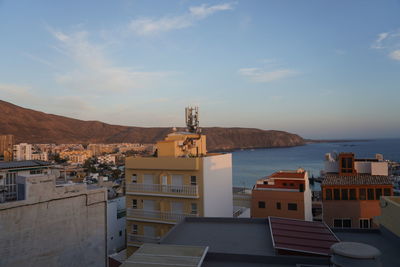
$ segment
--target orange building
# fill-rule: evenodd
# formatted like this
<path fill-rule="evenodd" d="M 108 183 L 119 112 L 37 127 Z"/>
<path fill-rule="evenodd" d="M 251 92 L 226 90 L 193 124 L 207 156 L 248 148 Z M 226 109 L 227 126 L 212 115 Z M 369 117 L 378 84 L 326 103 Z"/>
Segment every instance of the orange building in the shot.
<path fill-rule="evenodd" d="M 331 227 L 342 228 L 373 228 L 377 227 L 373 222 L 373 218 L 380 215 L 381 211 L 379 201 L 381 196 L 391 196 L 393 193 L 393 186 L 387 174 L 387 163 L 380 158 L 374 159 L 355 159 L 354 153 L 340 153 L 337 160 L 331 160 L 329 170 L 322 183 L 323 201 L 323 219 L 326 224 Z M 336 164 L 336 168 L 332 167 Z"/>
<path fill-rule="evenodd" d="M 264 218 L 270 216 L 282 217 L 312 221 L 311 192 L 307 172 L 302 169 L 299 169 L 295 171 L 281 171 L 273 173 L 271 176 L 258 180 L 252 191 L 252 196 L 251 217 L 256 218 Z"/>

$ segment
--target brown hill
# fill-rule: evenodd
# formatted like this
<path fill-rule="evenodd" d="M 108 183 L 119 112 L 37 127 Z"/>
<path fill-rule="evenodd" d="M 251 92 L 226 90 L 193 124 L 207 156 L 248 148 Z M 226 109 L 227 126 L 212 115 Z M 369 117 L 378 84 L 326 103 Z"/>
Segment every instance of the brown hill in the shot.
<path fill-rule="evenodd" d="M 0 134 L 14 134 L 17 142 L 40 143 L 117 143 L 121 142 L 144 143 L 153 143 L 164 138 L 167 134 L 171 132 L 171 128 L 158 128 L 136 127 L 112 125 L 97 121 L 85 121 L 36 111 L 20 107 L 4 101 L 0 100 Z M 203 133 L 207 135 L 207 146 L 209 150 L 225 150 L 241 148 L 255 148 L 282 147 L 302 145 L 305 143 L 304 139 L 297 135 L 281 131 L 267 130 L 269 131 L 249 128 L 225 128 L 213 127 L 211 128 L 203 128 Z"/>

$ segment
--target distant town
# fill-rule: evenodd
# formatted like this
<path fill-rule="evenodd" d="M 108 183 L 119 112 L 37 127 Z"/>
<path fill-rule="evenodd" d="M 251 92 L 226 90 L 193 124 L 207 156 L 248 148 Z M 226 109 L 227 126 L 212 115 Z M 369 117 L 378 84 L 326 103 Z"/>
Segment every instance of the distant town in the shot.
<path fill-rule="evenodd" d="M 250 188 L 232 187 L 232 153 L 209 153 L 206 148 L 206 135 L 201 134 L 197 108 L 186 108 L 187 131 L 174 131 L 155 144 L 122 143 L 116 144 L 15 144 L 13 135 L 0 135 L 0 215 L 2 228 L 7 230 L 1 232 L 0 266 L 24 266 L 33 260 L 35 266 L 140 266 L 144 262 L 153 266 L 165 266 L 159 262 L 160 258 L 175 266 L 191 266 L 187 260 L 198 266 L 228 266 L 233 259 L 241 266 L 263 263 L 293 266 L 297 264 L 326 266 L 337 261 L 339 266 L 395 266 L 400 260 L 393 247 L 399 247 L 400 226 L 400 163 L 384 160 L 384 155 L 378 154 L 373 158 L 358 158 L 355 153 L 326 153 L 321 177 L 310 177 L 305 169 L 280 170 L 262 177 Z M 17 258 L 13 251 L 25 251 Z M 352 265 L 339 265 L 345 261 Z M 320 182 L 319 188 L 313 185 Z"/>

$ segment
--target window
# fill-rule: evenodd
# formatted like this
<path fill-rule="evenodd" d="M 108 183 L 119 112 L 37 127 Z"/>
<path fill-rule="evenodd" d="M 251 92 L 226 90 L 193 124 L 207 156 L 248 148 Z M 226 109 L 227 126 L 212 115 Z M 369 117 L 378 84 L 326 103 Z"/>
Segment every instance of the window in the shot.
<path fill-rule="evenodd" d="M 351 228 L 351 219 L 343 219 L 343 228 Z"/>
<path fill-rule="evenodd" d="M 197 214 L 198 213 L 197 210 L 197 204 L 196 203 L 192 203 L 191 206 L 191 214 Z"/>
<path fill-rule="evenodd" d="M 297 204 L 295 203 L 288 203 L 288 210 L 291 210 L 296 211 L 297 209 Z"/>
<path fill-rule="evenodd" d="M 366 229 L 370 228 L 371 224 L 370 226 L 370 220 L 368 219 L 360 219 L 359 222 L 359 227 L 365 229 Z"/>
<path fill-rule="evenodd" d="M 279 211 L 281 208 L 281 203 L 279 202 L 276 203 L 276 207 Z"/>
<path fill-rule="evenodd" d="M 304 192 L 304 184 L 299 184 L 299 190 L 300 192 Z"/>
<path fill-rule="evenodd" d="M 190 179 L 191 185 L 197 185 L 196 176 L 191 176 Z"/>
<path fill-rule="evenodd" d="M 370 188 L 368 190 L 367 188 L 367 192 L 368 200 L 374 200 L 374 189 Z"/>
<path fill-rule="evenodd" d="M 293 187 L 294 185 L 294 183 L 290 183 L 290 186 Z"/>
<path fill-rule="evenodd" d="M 351 219 L 334 219 L 334 225 L 332 225 L 336 228 L 351 228 L 352 222 L 351 224 Z"/>
<path fill-rule="evenodd" d="M 391 191 L 390 188 L 384 188 L 384 196 L 390 196 L 391 195 Z"/>
<path fill-rule="evenodd" d="M 41 174 L 42 172 L 42 170 L 38 169 L 34 170 L 30 170 L 30 174 L 32 175 L 37 174 Z"/>
<path fill-rule="evenodd" d="M 283 183 L 283 186 L 287 186 L 287 183 Z"/>
<path fill-rule="evenodd" d="M 132 227 L 132 233 L 134 234 L 138 234 L 138 225 L 137 224 L 133 224 Z"/>
<path fill-rule="evenodd" d="M 340 198 L 343 200 L 348 200 L 348 189 L 342 189 L 341 192 L 342 197 Z"/>
<path fill-rule="evenodd" d="M 131 182 L 133 183 L 137 183 L 137 175 L 136 174 L 132 174 L 131 178 Z"/>
<path fill-rule="evenodd" d="M 133 199 L 132 202 L 132 208 L 136 209 L 137 207 L 137 199 Z"/>
<path fill-rule="evenodd" d="M 333 189 L 334 196 L 334 200 L 340 200 L 340 190 L 338 189 Z"/>
<path fill-rule="evenodd" d="M 258 208 L 266 208 L 266 206 L 265 201 L 259 201 L 258 204 Z"/>
<path fill-rule="evenodd" d="M 350 189 L 349 191 L 350 195 L 350 198 L 348 199 L 352 200 L 356 200 L 357 199 L 356 196 L 356 189 L 352 188 L 354 189 Z"/>
<path fill-rule="evenodd" d="M 121 238 L 122 234 L 122 230 L 119 231 L 119 235 Z"/>
<path fill-rule="evenodd" d="M 380 188 L 376 188 L 378 189 L 375 189 L 376 196 L 376 200 L 379 200 L 382 195 L 382 189 Z"/>
<path fill-rule="evenodd" d="M 332 189 L 326 189 L 325 192 L 325 199 L 328 200 L 332 200 Z"/>
<path fill-rule="evenodd" d="M 366 200 L 366 190 L 365 188 L 361 188 L 360 190 L 359 188 L 359 199 L 362 200 Z"/>
<path fill-rule="evenodd" d="M 343 226 L 342 219 L 334 219 L 334 227 L 337 228 L 342 228 Z"/>

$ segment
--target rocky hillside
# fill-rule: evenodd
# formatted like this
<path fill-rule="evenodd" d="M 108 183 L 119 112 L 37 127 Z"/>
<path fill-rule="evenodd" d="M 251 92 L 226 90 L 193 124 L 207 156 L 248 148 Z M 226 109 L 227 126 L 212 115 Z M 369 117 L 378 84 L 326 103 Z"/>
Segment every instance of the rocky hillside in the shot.
<path fill-rule="evenodd" d="M 122 142 L 153 143 L 164 138 L 167 134 L 171 132 L 171 128 L 158 128 L 136 127 L 112 125 L 97 121 L 84 121 L 56 115 L 49 114 L 20 107 L 4 101 L 0 100 L 0 134 L 14 134 L 17 142 L 40 143 L 117 143 Z M 207 146 L 209 150 L 226 150 L 244 148 L 257 148 L 280 147 L 303 145 L 305 143 L 304 139 L 297 135 L 281 131 L 252 129 L 250 128 L 225 128 L 214 127 L 210 128 L 203 128 L 203 133 L 207 135 Z"/>

